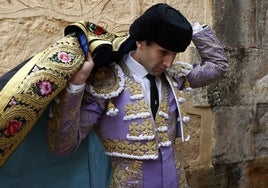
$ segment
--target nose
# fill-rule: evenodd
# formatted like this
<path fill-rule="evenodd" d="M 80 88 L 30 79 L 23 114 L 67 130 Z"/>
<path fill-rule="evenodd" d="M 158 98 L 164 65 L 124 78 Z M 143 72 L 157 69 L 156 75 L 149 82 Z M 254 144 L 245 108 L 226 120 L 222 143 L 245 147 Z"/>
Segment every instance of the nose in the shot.
<path fill-rule="evenodd" d="M 172 66 L 172 62 L 169 62 L 165 61 L 164 64 L 166 68 L 170 68 Z"/>
<path fill-rule="evenodd" d="M 166 57 L 165 56 L 164 63 L 163 64 L 167 67 L 165 68 L 170 68 L 172 65 L 174 61 L 175 57 L 175 55 L 170 55 Z"/>

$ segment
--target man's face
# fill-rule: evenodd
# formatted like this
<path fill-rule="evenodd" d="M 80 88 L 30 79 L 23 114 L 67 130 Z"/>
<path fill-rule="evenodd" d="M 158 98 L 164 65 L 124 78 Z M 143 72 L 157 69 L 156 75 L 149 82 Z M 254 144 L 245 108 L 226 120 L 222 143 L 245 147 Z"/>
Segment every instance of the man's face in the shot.
<path fill-rule="evenodd" d="M 164 72 L 166 68 L 170 68 L 171 67 L 173 63 L 177 53 L 164 49 L 154 42 L 149 43 L 148 45 L 146 41 L 140 41 L 142 42 L 137 42 L 137 49 L 134 56 L 135 59 L 144 66 L 149 73 L 155 76 L 159 76 Z"/>

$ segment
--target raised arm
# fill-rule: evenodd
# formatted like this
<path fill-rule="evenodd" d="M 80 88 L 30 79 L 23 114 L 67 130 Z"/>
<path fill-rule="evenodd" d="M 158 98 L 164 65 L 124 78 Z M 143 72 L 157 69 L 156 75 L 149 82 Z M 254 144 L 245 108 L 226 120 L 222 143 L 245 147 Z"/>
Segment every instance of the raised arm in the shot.
<path fill-rule="evenodd" d="M 205 26 L 205 27 L 201 29 L 196 33 L 193 34 L 192 40 L 196 47 L 199 53 L 201 58 L 201 62 L 193 63 L 193 69 L 189 75 L 188 74 L 188 79 L 192 88 L 202 87 L 208 85 L 222 77 L 226 73 L 228 69 L 227 58 L 225 53 L 223 47 L 209 26 Z M 200 27 L 200 26 L 195 26 L 192 28 Z"/>

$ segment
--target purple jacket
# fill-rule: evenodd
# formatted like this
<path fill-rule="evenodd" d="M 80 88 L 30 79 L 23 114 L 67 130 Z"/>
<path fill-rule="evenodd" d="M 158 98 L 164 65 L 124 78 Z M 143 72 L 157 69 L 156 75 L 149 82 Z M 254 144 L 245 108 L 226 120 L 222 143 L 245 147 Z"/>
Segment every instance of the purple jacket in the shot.
<path fill-rule="evenodd" d="M 180 95 L 181 90 L 205 86 L 210 84 L 224 75 L 228 68 L 227 59 L 222 46 L 209 27 L 208 27 L 193 36 L 193 41 L 201 57 L 201 62 L 192 64 L 177 62 L 161 77 L 163 84 L 162 93 L 162 97 L 155 121 L 151 115 L 149 102 L 144 99 L 144 94 L 140 84 L 136 82 L 131 75 L 131 70 L 129 70 L 123 61 L 118 64 L 112 64 L 109 68 L 105 68 L 91 78 L 85 90 L 75 93 L 71 93 L 67 90 L 60 95 L 60 103 L 55 106 L 53 110 L 53 117 L 50 122 L 48 128 L 48 140 L 51 150 L 59 155 L 71 153 L 78 147 L 80 143 L 88 134 L 91 128 L 96 127 L 107 154 L 113 157 L 120 157 L 130 159 L 136 159 L 140 160 L 151 159 L 155 160 L 159 158 L 159 152 L 161 148 L 168 148 L 174 144 L 176 132 L 184 142 L 183 125 L 183 116 L 180 110 L 183 100 Z M 170 158 L 170 162 L 176 159 Z"/>

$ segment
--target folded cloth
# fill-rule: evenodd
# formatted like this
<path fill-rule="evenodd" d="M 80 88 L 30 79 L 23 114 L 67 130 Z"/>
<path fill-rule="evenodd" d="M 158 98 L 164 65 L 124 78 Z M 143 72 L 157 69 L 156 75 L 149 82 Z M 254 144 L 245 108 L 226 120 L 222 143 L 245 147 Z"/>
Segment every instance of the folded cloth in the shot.
<path fill-rule="evenodd" d="M 121 60 L 122 56 L 132 50 L 136 49 L 136 41 L 130 37 L 128 33 L 113 33 L 106 30 L 100 26 L 90 22 L 77 22 L 66 27 L 65 31 L 65 35 L 67 35 L 74 32 L 78 34 L 79 41 L 82 48 L 86 57 L 89 50 L 93 58 L 94 64 L 94 68 L 93 72 L 99 68 L 107 65 L 112 62 L 116 62 Z"/>
<path fill-rule="evenodd" d="M 8 158 L 14 151 L 22 141 L 41 116 L 48 105 L 57 95 L 60 91 L 64 89 L 70 75 L 77 71 L 85 61 L 88 49 L 92 54 L 96 69 L 118 60 L 126 53 L 135 48 L 135 42 L 128 38 L 128 34 L 114 34 L 102 29 L 101 27 L 90 22 L 79 22 L 74 24 L 67 26 L 65 30 L 65 37 L 56 42 L 45 50 L 37 54 L 20 64 L 16 67 L 0 78 L 0 156 L 0 166 L 2 166 Z"/>
<path fill-rule="evenodd" d="M 83 188 L 96 188 L 109 187 L 111 176 L 111 169 L 110 158 L 105 153 L 102 144 L 94 130 L 91 131 L 87 138 L 85 138 L 75 152 L 69 155 L 59 157 L 52 154 L 46 142 L 46 126 L 49 119 L 49 108 L 53 105 L 53 101 L 47 108 L 18 147 L 0 169 L 0 188 L 14 188 L 19 187 L 36 188 L 72 188 L 76 187 Z"/>

